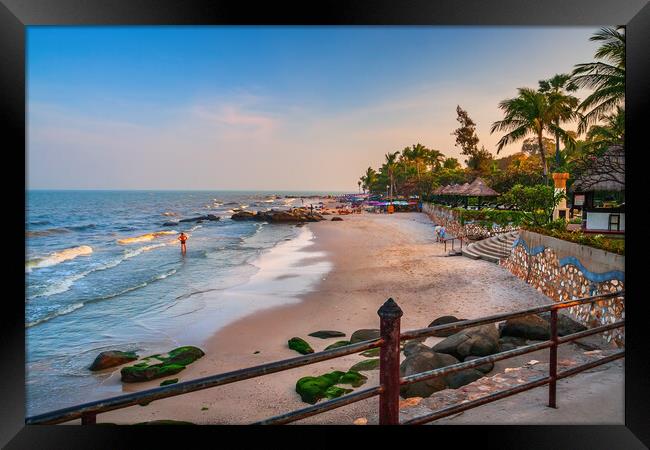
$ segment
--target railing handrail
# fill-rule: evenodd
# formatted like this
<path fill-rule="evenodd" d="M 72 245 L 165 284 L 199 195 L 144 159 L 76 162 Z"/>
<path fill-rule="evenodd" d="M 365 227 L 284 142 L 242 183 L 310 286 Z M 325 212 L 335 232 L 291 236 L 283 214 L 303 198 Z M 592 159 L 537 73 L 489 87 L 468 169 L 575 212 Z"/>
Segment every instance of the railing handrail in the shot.
<path fill-rule="evenodd" d="M 503 313 L 476 319 L 471 319 L 419 329 L 407 331 L 401 334 L 401 340 L 409 340 L 417 338 L 428 337 L 439 331 L 457 331 L 463 329 L 510 319 L 523 316 L 567 308 L 593 302 L 624 296 L 625 291 L 623 290 L 618 292 L 598 295 L 579 299 L 553 303 L 552 304 L 529 308 L 510 313 Z"/>
<path fill-rule="evenodd" d="M 196 379 L 170 385 L 98 400 L 37 415 L 26 418 L 26 424 L 53 424 L 65 422 L 84 417 L 166 398 L 270 374 L 352 354 L 378 347 L 382 348 L 384 342 L 382 338 L 378 338 L 323 351 Z M 562 309 L 617 297 L 624 297 L 625 290 L 617 292 L 599 295 L 534 307 L 509 313 L 497 314 L 483 318 L 467 320 L 409 331 L 399 334 L 400 341 L 431 336 L 438 331 L 454 331 L 532 314 Z M 482 365 L 487 362 L 492 362 L 551 347 L 594 334 L 625 326 L 624 320 L 590 329 L 559 338 L 554 342 L 550 340 L 487 356 L 429 371 L 416 374 L 399 379 L 399 384 L 407 384 Z M 377 386 L 316 405 L 258 422 L 262 424 L 271 423 L 285 423 L 332 409 L 379 394 L 383 391 L 382 386 Z"/>
<path fill-rule="evenodd" d="M 268 374 L 291 369 L 379 347 L 382 343 L 381 339 L 373 339 L 329 350 L 263 364 L 251 367 L 191 380 L 175 384 L 89 402 L 33 416 L 26 418 L 26 424 L 51 424 L 65 422 L 79 418 L 85 414 L 95 414 L 183 394 L 257 377 Z"/>

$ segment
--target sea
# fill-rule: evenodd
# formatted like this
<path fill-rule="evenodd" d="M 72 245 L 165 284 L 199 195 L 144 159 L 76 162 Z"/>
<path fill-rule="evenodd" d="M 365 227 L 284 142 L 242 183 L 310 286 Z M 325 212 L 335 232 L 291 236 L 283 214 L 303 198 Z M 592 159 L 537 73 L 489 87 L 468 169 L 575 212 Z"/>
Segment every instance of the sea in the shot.
<path fill-rule="evenodd" d="M 340 194 L 335 192 L 171 191 L 55 191 L 29 190 L 26 196 L 26 224 L 25 299 L 27 416 L 33 415 L 123 393 L 112 371 L 90 372 L 88 367 L 100 351 L 111 350 L 136 351 L 140 356 L 164 352 L 181 345 L 199 345 L 224 325 L 257 310 L 297 301 L 331 270 L 331 264 L 309 249 L 314 237 L 308 226 L 230 220 L 233 211 L 281 209 L 318 203 L 318 195 Z M 207 214 L 219 216 L 218 221 L 168 223 Z M 186 255 L 181 254 L 178 234 L 182 231 L 189 236 Z"/>

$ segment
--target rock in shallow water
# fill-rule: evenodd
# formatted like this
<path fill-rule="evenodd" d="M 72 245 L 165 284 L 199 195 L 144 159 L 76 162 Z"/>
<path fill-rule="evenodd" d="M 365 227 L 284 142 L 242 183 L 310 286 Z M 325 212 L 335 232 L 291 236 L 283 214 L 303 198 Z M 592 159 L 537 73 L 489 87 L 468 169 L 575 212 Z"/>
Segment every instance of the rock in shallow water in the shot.
<path fill-rule="evenodd" d="M 92 371 L 97 371 L 121 365 L 138 359 L 138 355 L 134 352 L 112 351 L 106 351 L 100 353 L 95 359 L 89 368 Z"/>
<path fill-rule="evenodd" d="M 158 355 L 154 357 L 162 362 L 156 364 L 150 365 L 146 362 L 139 363 L 133 366 L 125 367 L 121 369 L 121 380 L 124 382 L 142 382 L 164 377 L 175 374 L 183 370 L 188 365 L 205 355 L 204 352 L 199 348 L 191 346 L 184 346 L 172 350 L 166 356 Z"/>

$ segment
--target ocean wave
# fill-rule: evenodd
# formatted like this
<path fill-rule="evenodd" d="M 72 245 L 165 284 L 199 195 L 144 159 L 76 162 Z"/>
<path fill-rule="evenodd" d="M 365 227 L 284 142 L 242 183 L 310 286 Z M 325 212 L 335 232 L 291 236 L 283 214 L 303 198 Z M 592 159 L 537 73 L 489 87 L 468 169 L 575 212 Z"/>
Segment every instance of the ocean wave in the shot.
<path fill-rule="evenodd" d="M 93 229 L 97 227 L 97 225 L 93 223 L 88 224 L 74 226 L 66 227 L 68 229 L 74 231 L 84 231 L 89 229 Z"/>
<path fill-rule="evenodd" d="M 149 233 L 134 237 L 121 239 L 117 240 L 117 243 L 123 245 L 141 242 L 151 241 L 157 237 L 163 236 L 167 235 L 178 234 L 178 232 L 174 230 L 169 231 L 161 231 Z"/>
<path fill-rule="evenodd" d="M 167 243 L 162 243 L 151 245 L 140 247 L 136 249 L 129 251 L 125 252 L 124 257 L 124 259 L 129 259 L 134 257 L 145 252 L 147 252 L 156 248 L 158 248 L 163 247 L 167 245 L 172 242 L 165 242 Z"/>
<path fill-rule="evenodd" d="M 71 232 L 66 228 L 51 228 L 43 230 L 29 230 L 25 231 L 25 237 L 39 237 L 52 235 L 57 234 L 62 234 Z"/>
<path fill-rule="evenodd" d="M 65 261 L 73 259 L 79 256 L 83 256 L 91 254 L 93 252 L 92 247 L 85 245 L 70 248 L 57 252 L 52 253 L 48 256 L 31 259 L 26 264 L 26 268 L 28 272 L 33 269 L 47 267 L 55 265 Z"/>
<path fill-rule="evenodd" d="M 29 296 L 28 299 L 29 300 L 41 297 L 48 297 L 66 292 L 73 286 L 75 282 L 82 279 L 92 273 L 105 270 L 116 267 L 124 261 L 154 249 L 166 246 L 175 242 L 170 240 L 169 242 L 156 244 L 142 247 L 133 250 L 125 251 L 122 257 L 107 263 L 83 272 L 76 274 L 70 276 L 57 281 L 49 286 L 42 292 Z"/>
<path fill-rule="evenodd" d="M 178 216 L 178 213 L 174 212 L 163 212 L 162 215 L 165 216 Z"/>
<path fill-rule="evenodd" d="M 152 283 L 166 278 L 176 273 L 178 269 L 171 269 L 173 270 L 155 276 L 147 281 L 131 286 L 117 292 L 102 296 L 88 299 L 81 302 L 78 302 L 72 305 L 68 305 L 61 309 L 34 321 L 25 323 L 25 327 L 29 328 L 45 322 L 57 317 L 70 313 L 81 308 L 90 303 L 111 299 L 124 294 L 147 286 Z"/>
<path fill-rule="evenodd" d="M 37 220 L 33 221 L 30 221 L 29 224 L 32 225 L 51 225 L 52 223 L 51 221 L 47 220 Z"/>
<path fill-rule="evenodd" d="M 72 305 L 69 305 L 62 309 L 49 314 L 42 318 L 25 324 L 25 328 L 29 328 L 52 319 L 72 312 L 83 307 L 85 303 L 76 303 Z"/>

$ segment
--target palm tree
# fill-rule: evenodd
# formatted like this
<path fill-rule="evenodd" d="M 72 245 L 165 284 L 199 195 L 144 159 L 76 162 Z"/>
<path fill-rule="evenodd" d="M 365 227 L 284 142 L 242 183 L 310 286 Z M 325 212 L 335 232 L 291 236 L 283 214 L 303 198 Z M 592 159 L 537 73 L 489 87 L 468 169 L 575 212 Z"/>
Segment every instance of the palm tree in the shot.
<path fill-rule="evenodd" d="M 360 179 L 358 182 L 359 193 L 361 193 L 361 188 L 362 182 Z"/>
<path fill-rule="evenodd" d="M 370 194 L 372 186 L 376 183 L 377 179 L 377 174 L 373 168 L 369 167 L 368 167 L 365 173 L 361 178 L 364 188 L 364 190 L 367 190 Z"/>
<path fill-rule="evenodd" d="M 576 65 L 572 75 L 571 81 L 579 87 L 585 87 L 594 89 L 593 93 L 583 100 L 578 107 L 579 111 L 591 110 L 582 117 L 577 132 L 582 133 L 587 130 L 588 125 L 596 122 L 600 117 L 618 106 L 623 106 L 625 98 L 625 35 L 623 27 L 603 28 L 594 34 L 589 40 L 603 43 L 595 53 L 595 59 L 606 60 Z"/>
<path fill-rule="evenodd" d="M 576 91 L 578 87 L 570 81 L 570 74 L 557 74 L 547 80 L 539 80 L 539 91 L 546 94 L 548 97 L 550 108 L 554 110 L 554 124 L 558 129 L 560 126 L 560 122 L 572 120 L 577 117 L 577 107 L 579 102 L 578 98 L 567 93 Z M 560 166 L 560 138 L 558 133 L 555 133 L 555 155 L 556 163 Z"/>
<path fill-rule="evenodd" d="M 592 125 L 587 133 L 586 137 L 587 141 L 585 147 L 589 150 L 595 149 L 600 150 L 605 149 L 613 145 L 624 145 L 625 133 L 625 111 L 622 107 L 618 106 L 615 113 L 600 117 L 600 120 L 604 121 L 604 125 Z"/>
<path fill-rule="evenodd" d="M 441 168 L 445 160 L 444 154 L 438 150 L 434 149 L 430 149 L 426 156 L 426 163 L 431 166 L 434 171 Z"/>
<path fill-rule="evenodd" d="M 390 153 L 385 154 L 386 163 L 385 163 L 390 181 L 390 198 L 393 198 L 394 190 L 395 190 L 394 173 L 396 166 L 397 158 L 401 152 L 397 151 L 396 152 Z"/>
<path fill-rule="evenodd" d="M 505 119 L 492 123 L 491 132 L 500 131 L 507 132 L 497 143 L 497 154 L 505 146 L 523 139 L 530 134 L 534 135 L 538 142 L 543 169 L 544 178 L 548 181 L 548 166 L 545 149 L 543 142 L 544 133 L 549 131 L 558 135 L 566 145 L 573 145 L 574 141 L 570 134 L 553 123 L 557 113 L 556 108 L 550 103 L 547 95 L 534 89 L 526 88 L 519 88 L 517 97 L 499 102 L 499 108 L 505 112 Z"/>

